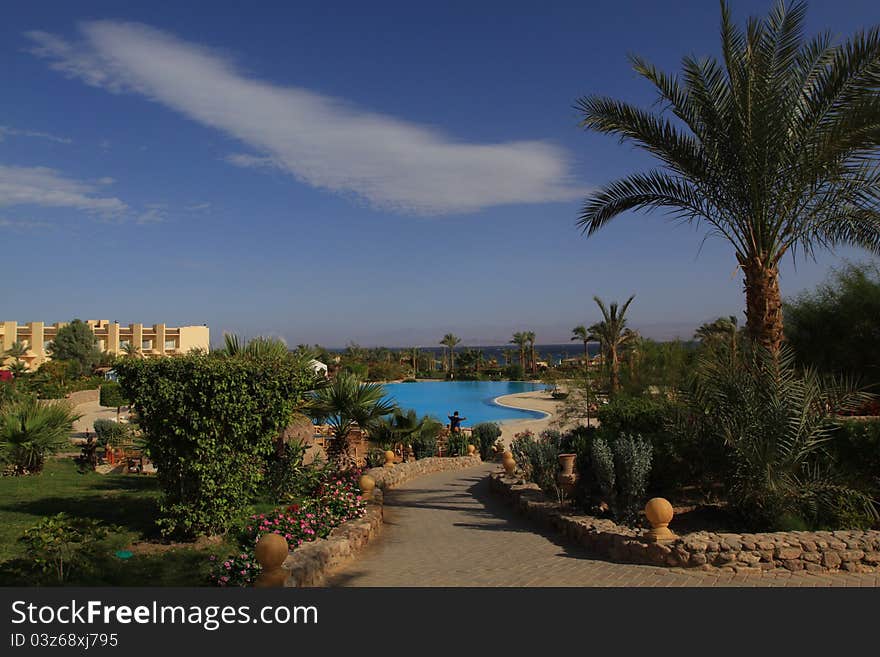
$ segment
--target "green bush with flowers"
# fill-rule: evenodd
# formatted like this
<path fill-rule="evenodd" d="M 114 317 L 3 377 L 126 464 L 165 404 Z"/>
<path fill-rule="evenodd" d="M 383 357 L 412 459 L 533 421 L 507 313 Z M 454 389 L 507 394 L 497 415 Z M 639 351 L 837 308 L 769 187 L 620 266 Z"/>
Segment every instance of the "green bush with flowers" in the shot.
<path fill-rule="evenodd" d="M 357 484 L 360 473 L 359 469 L 330 474 L 316 489 L 313 494 L 299 503 L 276 509 L 269 513 L 254 514 L 249 517 L 240 538 L 242 550 L 238 556 L 233 555 L 221 561 L 211 556 L 213 565 L 210 577 L 212 583 L 219 586 L 252 586 L 260 570 L 259 564 L 254 557 L 254 548 L 260 536 L 267 533 L 274 533 L 284 537 L 292 551 L 305 543 L 327 537 L 333 528 L 349 520 L 361 517 L 366 514 L 366 503 Z"/>

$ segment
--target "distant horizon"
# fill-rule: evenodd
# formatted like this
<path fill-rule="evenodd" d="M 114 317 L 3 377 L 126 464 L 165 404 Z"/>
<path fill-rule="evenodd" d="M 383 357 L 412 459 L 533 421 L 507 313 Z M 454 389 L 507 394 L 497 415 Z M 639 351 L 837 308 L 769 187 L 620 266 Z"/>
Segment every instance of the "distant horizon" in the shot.
<path fill-rule="evenodd" d="M 17 3 L 6 11 L 0 28 L 1 80 L 9 98 L 0 111 L 0 233 L 7 269 L 20 277 L 3 289 L 2 315 L 32 322 L 50 308 L 55 317 L 135 318 L 172 325 L 208 325 L 218 341 L 224 332 L 282 337 L 289 343 L 430 344 L 452 330 L 468 345 L 504 343 L 513 331 L 532 330 L 546 343 L 565 342 L 572 327 L 600 320 L 592 295 L 611 301 L 637 295 L 628 315 L 631 326 L 653 340 L 688 339 L 700 323 L 744 311 L 742 276 L 730 244 L 655 214 L 627 212 L 587 240 L 575 225 L 588 195 L 621 176 L 653 169 L 658 161 L 617 139 L 581 129 L 574 106 L 579 98 L 597 93 L 656 110 L 656 92 L 632 70 L 629 54 L 641 55 L 665 73 L 679 73 L 683 55 L 720 57 L 718 2 L 680 0 L 675 6 L 631 0 L 608 3 L 557 3 L 552 9 L 496 2 L 427 5 L 390 0 L 381 7 L 350 2 L 344 12 L 316 3 L 289 3 L 266 10 L 196 11 L 188 4 L 82 2 Z M 826 30 L 843 37 L 877 21 L 876 0 L 810 2 L 806 28 L 810 35 Z M 835 265 L 868 257 L 862 249 L 842 248 L 810 260 L 781 262 L 780 287 L 785 298 L 815 287 Z M 738 25 L 753 15 L 766 15 L 773 0 L 736 0 L 730 8 Z"/>

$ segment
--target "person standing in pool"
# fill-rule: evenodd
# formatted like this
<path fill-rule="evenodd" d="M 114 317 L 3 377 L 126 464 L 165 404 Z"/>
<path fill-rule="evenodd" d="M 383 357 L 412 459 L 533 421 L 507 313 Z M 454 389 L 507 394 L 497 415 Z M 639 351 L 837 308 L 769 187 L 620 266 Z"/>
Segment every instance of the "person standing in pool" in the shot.
<path fill-rule="evenodd" d="M 459 411 L 455 411 L 452 416 L 447 416 L 450 421 L 450 429 L 451 433 L 456 433 L 460 432 L 461 423 L 468 418 L 459 416 Z"/>

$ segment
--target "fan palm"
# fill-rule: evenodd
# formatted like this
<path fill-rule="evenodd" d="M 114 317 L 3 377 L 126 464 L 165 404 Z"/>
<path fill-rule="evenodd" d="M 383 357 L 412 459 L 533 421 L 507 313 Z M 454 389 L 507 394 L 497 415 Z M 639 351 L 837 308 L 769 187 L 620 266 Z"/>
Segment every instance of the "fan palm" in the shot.
<path fill-rule="evenodd" d="M 812 256 L 819 248 L 851 243 L 880 252 L 880 167 L 877 160 L 880 131 L 880 29 L 874 27 L 836 45 L 827 31 L 806 42 L 803 32 L 806 4 L 779 2 L 766 19 L 750 18 L 745 32 L 733 24 L 727 2 L 721 1 L 721 46 L 724 59 L 684 57 L 681 77 L 667 75 L 637 56 L 631 59 L 636 72 L 655 86 L 664 108 L 657 114 L 607 97 L 591 96 L 576 101 L 583 127 L 629 140 L 657 158 L 664 168 L 621 178 L 588 197 L 578 223 L 589 236 L 620 214 L 633 209 L 663 209 L 681 220 L 705 228 L 730 242 L 743 274 L 748 336 L 776 354 L 784 337 L 778 266 L 785 253 Z"/>
<path fill-rule="evenodd" d="M 353 464 L 348 437 L 353 428 L 358 427 L 369 433 L 383 417 L 394 411 L 395 405 L 385 397 L 384 389 L 381 384 L 363 382 L 355 376 L 346 372 L 339 372 L 332 382 L 314 392 L 308 406 L 308 412 L 313 418 L 326 423 L 331 427 L 334 438 L 328 447 L 328 456 L 342 469 Z"/>
<path fill-rule="evenodd" d="M 69 438 L 75 421 L 79 417 L 66 402 L 40 402 L 34 397 L 26 397 L 5 407 L 0 415 L 0 458 L 12 464 L 18 474 L 41 472 L 46 456 L 57 452 L 69 445 Z"/>
<path fill-rule="evenodd" d="M 599 341 L 601 350 L 605 354 L 609 367 L 610 394 L 616 394 L 620 388 L 620 350 L 638 335 L 626 327 L 626 313 L 635 295 L 631 295 L 623 305 L 619 307 L 617 302 L 613 302 L 608 306 L 597 296 L 593 297 L 603 316 L 603 320 L 589 327 L 589 332 Z"/>
<path fill-rule="evenodd" d="M 17 361 L 24 357 L 27 353 L 27 346 L 23 342 L 19 341 L 14 341 L 10 346 L 10 348 L 5 351 L 4 355 L 12 358 Z"/>
<path fill-rule="evenodd" d="M 141 350 L 139 346 L 130 342 L 125 342 L 121 349 L 125 356 L 131 358 L 139 358 L 141 355 Z"/>

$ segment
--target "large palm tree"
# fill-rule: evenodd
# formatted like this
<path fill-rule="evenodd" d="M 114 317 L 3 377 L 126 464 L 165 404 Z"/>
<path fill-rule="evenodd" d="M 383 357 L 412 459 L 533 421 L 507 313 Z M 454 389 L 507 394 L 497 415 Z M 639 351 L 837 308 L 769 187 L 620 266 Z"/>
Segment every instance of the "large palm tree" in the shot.
<path fill-rule="evenodd" d="M 528 340 L 526 332 L 517 332 L 512 335 L 511 339 L 509 342 L 518 346 L 519 352 L 519 363 L 525 372 L 526 366 L 526 347 Z"/>
<path fill-rule="evenodd" d="M 579 341 L 583 342 L 584 348 L 584 363 L 586 367 L 589 363 L 589 358 L 588 343 L 595 339 L 585 326 L 579 325 L 572 329 L 572 334 L 571 341 Z"/>
<path fill-rule="evenodd" d="M 334 380 L 328 385 L 315 391 L 307 408 L 308 414 L 320 422 L 326 422 L 331 428 L 334 437 L 328 448 L 328 455 L 340 470 L 354 465 L 354 460 L 350 453 L 349 434 L 356 426 L 368 433 L 387 415 L 394 411 L 395 405 L 385 397 L 384 388 L 380 384 L 363 382 L 355 376 L 344 371 L 338 373 Z"/>
<path fill-rule="evenodd" d="M 637 334 L 627 328 L 625 315 L 634 297 L 633 295 L 620 307 L 617 302 L 613 302 L 607 306 L 597 295 L 594 299 L 603 316 L 603 320 L 589 327 L 589 332 L 599 340 L 601 351 L 605 354 L 609 369 L 610 394 L 616 394 L 620 388 L 620 351 L 624 346 L 635 338 Z"/>
<path fill-rule="evenodd" d="M 787 253 L 811 256 L 819 248 L 851 243 L 880 252 L 880 170 L 877 153 L 880 142 L 880 31 L 876 26 L 836 45 L 827 31 L 807 42 L 803 34 L 806 4 L 779 1 L 766 19 L 751 18 L 745 31 L 733 24 L 727 2 L 721 1 L 721 47 L 724 59 L 684 57 L 681 77 L 667 75 L 637 56 L 631 58 L 635 71 L 655 86 L 663 107 L 657 114 L 608 97 L 590 96 L 577 101 L 583 127 L 619 137 L 649 152 L 661 162 L 661 168 L 616 180 L 588 197 L 578 223 L 590 236 L 619 214 L 634 209 L 661 209 L 686 222 L 702 226 L 730 242 L 743 275 L 746 300 L 747 334 L 775 354 L 783 339 L 782 307 L 778 276 L 780 259 Z"/>
<path fill-rule="evenodd" d="M 533 374 L 535 373 L 537 368 L 536 361 L 536 355 L 535 346 L 536 334 L 532 331 L 526 331 L 524 335 L 527 345 L 530 370 Z"/>
<path fill-rule="evenodd" d="M 79 417 L 66 402 L 42 402 L 33 397 L 28 397 L 7 406 L 0 415 L 0 459 L 12 464 L 17 474 L 36 473 L 42 471 L 46 456 L 57 452 L 70 445 L 69 440 L 74 423 Z"/>
<path fill-rule="evenodd" d="M 448 371 L 451 375 L 454 371 L 455 357 L 454 348 L 461 342 L 460 338 L 451 333 L 447 333 L 439 343 L 440 344 L 447 347 L 449 351 L 448 354 Z"/>

